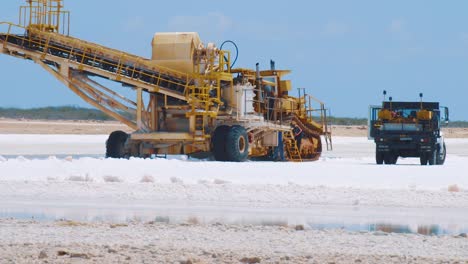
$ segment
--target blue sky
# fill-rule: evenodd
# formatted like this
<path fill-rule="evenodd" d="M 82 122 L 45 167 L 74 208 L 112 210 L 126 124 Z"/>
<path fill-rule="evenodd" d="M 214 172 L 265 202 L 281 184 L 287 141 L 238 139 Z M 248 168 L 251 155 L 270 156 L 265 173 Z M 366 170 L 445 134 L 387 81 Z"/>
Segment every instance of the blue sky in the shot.
<path fill-rule="evenodd" d="M 294 72 L 290 76 L 294 87 L 305 87 L 309 93 L 324 101 L 335 116 L 366 117 L 369 104 L 379 104 L 382 98 L 381 93 L 385 89 L 397 100 L 418 100 L 418 94 L 423 91 L 426 100 L 438 101 L 451 108 L 451 120 L 468 120 L 468 111 L 464 111 L 468 93 L 468 1 L 459 0 L 447 1 L 402 0 L 382 1 L 365 0 L 341 1 L 290 1 L 286 2 L 266 1 L 212 1 L 208 0 L 188 1 L 174 0 L 170 1 L 86 0 L 65 0 L 66 8 L 71 11 L 71 35 L 87 40 L 147 57 L 151 55 L 150 41 L 154 32 L 181 31 L 198 31 L 204 42 L 220 43 L 228 39 L 235 41 L 240 50 L 237 66 L 254 68 L 257 61 L 265 68 L 269 67 L 269 59 L 275 59 L 278 68 L 290 69 Z M 33 107 L 55 105 L 71 105 L 88 106 L 64 86 L 32 62 L 22 61 L 2 55 L 0 59 L 1 88 L 0 107 Z M 20 0 L 9 0 L 2 4 L 0 11 L 0 21 L 18 22 L 18 5 L 25 3 Z"/>

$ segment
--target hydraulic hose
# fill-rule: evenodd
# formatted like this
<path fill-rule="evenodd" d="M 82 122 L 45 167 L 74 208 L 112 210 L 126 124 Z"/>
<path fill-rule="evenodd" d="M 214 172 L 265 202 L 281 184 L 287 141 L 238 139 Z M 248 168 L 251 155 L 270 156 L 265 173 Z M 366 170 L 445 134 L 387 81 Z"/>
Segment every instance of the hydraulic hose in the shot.
<path fill-rule="evenodd" d="M 231 66 L 229 67 L 233 68 L 236 63 L 238 59 L 239 53 L 239 51 L 238 47 L 235 42 L 230 40 L 227 40 L 225 41 L 221 44 L 220 49 L 222 50 L 224 45 L 228 43 L 233 45 L 234 46 L 236 51 L 236 55 L 234 60 Z M 226 56 L 225 59 L 227 60 Z"/>

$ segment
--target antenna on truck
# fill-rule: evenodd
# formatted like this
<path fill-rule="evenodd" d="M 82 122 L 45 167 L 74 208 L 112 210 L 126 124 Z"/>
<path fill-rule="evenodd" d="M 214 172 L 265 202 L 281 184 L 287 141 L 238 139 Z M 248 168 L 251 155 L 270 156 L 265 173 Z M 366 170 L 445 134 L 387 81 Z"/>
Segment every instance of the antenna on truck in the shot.
<path fill-rule="evenodd" d="M 423 109 L 423 93 L 421 93 L 419 94 L 420 100 L 420 108 Z"/>

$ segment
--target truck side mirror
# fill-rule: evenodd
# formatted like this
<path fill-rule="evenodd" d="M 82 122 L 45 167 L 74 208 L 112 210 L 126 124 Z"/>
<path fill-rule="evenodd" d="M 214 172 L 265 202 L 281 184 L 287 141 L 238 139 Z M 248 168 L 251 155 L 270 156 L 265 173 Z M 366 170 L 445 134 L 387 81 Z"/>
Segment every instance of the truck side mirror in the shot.
<path fill-rule="evenodd" d="M 449 122 L 449 109 L 448 107 L 444 107 L 445 119 L 445 123 L 448 124 Z"/>

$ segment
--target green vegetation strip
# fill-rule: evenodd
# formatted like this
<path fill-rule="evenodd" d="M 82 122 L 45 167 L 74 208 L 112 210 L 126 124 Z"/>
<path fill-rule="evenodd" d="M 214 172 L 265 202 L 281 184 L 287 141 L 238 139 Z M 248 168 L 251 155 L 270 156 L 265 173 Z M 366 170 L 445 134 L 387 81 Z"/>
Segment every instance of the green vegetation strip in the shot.
<path fill-rule="evenodd" d="M 64 106 L 62 107 L 49 107 L 28 109 L 10 108 L 0 108 L 0 117 L 4 118 L 19 119 L 44 120 L 100 120 L 98 121 L 114 120 L 99 110 L 93 109 L 83 108 L 71 106 Z"/>
<path fill-rule="evenodd" d="M 20 119 L 41 120 L 92 120 L 103 121 L 114 120 L 101 111 L 96 109 L 85 108 L 73 106 L 61 106 L 59 107 L 48 107 L 27 109 L 15 108 L 0 108 L 0 118 Z M 330 117 L 329 120 L 332 125 L 355 126 L 367 126 L 367 119 L 365 118 Z M 448 127 L 468 128 L 468 121 L 453 121 L 449 123 Z M 131 119 L 131 117 L 124 113 Z"/>

